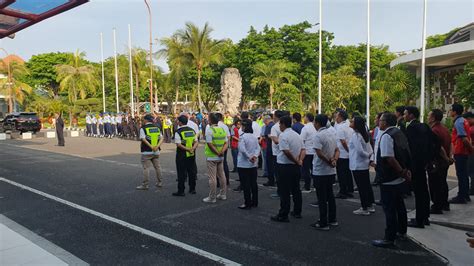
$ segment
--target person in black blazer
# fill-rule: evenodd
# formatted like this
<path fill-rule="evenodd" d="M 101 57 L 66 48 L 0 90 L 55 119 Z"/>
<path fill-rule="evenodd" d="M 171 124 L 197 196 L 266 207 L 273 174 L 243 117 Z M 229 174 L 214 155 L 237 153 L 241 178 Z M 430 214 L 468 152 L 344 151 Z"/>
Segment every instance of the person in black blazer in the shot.
<path fill-rule="evenodd" d="M 58 146 L 65 146 L 64 133 L 63 134 L 64 126 L 64 122 L 62 118 L 61 114 L 57 113 L 55 115 L 56 121 L 55 125 L 56 129 L 56 133 L 58 141 Z"/>

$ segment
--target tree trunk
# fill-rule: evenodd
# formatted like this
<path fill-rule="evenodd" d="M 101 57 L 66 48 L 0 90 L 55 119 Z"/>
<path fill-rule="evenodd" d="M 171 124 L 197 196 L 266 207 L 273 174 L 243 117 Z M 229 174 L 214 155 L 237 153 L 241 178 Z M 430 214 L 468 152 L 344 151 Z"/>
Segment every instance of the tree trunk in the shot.
<path fill-rule="evenodd" d="M 8 107 L 9 113 L 12 113 L 14 108 L 13 109 L 14 102 L 11 94 L 9 97 L 8 95 Z"/>
<path fill-rule="evenodd" d="M 198 67 L 198 84 L 197 88 L 198 100 L 198 108 L 201 113 L 202 113 L 202 101 L 200 89 L 201 83 L 201 71 L 202 71 L 200 67 Z"/>
<path fill-rule="evenodd" d="M 173 109 L 173 114 L 176 114 L 177 108 L 177 103 L 179 95 L 179 83 L 177 80 L 176 84 L 176 88 L 175 101 Z"/>

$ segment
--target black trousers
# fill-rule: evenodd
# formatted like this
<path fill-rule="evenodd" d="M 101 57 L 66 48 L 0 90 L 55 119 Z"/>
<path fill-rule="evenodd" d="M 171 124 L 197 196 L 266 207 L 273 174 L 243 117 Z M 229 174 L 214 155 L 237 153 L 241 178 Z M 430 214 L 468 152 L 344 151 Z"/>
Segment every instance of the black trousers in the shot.
<path fill-rule="evenodd" d="M 433 203 L 433 209 L 437 210 L 441 210 L 444 208 L 449 206 L 448 199 L 449 190 L 447 182 L 447 175 L 449 167 L 442 167 L 444 168 L 439 168 L 434 172 L 428 172 L 429 192 L 430 192 L 431 200 Z"/>
<path fill-rule="evenodd" d="M 428 187 L 426 172 L 427 171 L 423 168 L 419 169 L 414 169 L 412 177 L 413 187 L 414 192 L 415 196 L 416 220 L 418 224 L 423 224 L 425 220 L 429 218 L 430 214 L 430 197 Z"/>
<path fill-rule="evenodd" d="M 258 172 L 256 167 L 252 168 L 237 168 L 241 184 L 241 188 L 243 189 L 244 195 L 244 204 L 247 206 L 258 206 L 258 199 L 257 172 Z"/>
<path fill-rule="evenodd" d="M 304 180 L 305 184 L 304 186 L 305 190 L 309 190 L 311 187 L 311 182 L 312 176 L 311 176 L 313 165 L 312 163 L 313 159 L 313 155 L 306 155 L 303 161 L 303 164 L 301 168 L 302 172 L 302 177 Z"/>
<path fill-rule="evenodd" d="M 275 157 L 271 152 L 267 152 L 266 161 L 267 161 L 268 177 L 268 183 L 273 185 L 274 183 L 275 185 Z M 269 150 L 267 147 L 267 151 Z"/>
<path fill-rule="evenodd" d="M 229 176 L 230 174 L 228 164 L 227 158 L 228 150 L 226 150 L 224 154 L 224 171 L 226 179 L 227 185 L 229 185 Z"/>
<path fill-rule="evenodd" d="M 320 216 L 319 224 L 324 227 L 328 225 L 328 222 L 336 222 L 336 203 L 334 194 L 333 189 L 333 185 L 335 182 L 335 175 L 313 175 L 313 179 L 316 186 L 316 190 L 318 201 Z"/>
<path fill-rule="evenodd" d="M 293 201 L 294 203 L 293 210 L 295 214 L 301 214 L 302 208 L 302 196 L 299 183 L 301 177 L 301 173 L 300 166 L 293 164 L 278 164 L 277 169 L 279 173 L 278 176 L 277 184 L 280 197 L 280 206 L 279 217 L 287 217 L 290 211 L 291 205 L 291 194 L 293 197 Z"/>
<path fill-rule="evenodd" d="M 403 183 L 396 185 L 380 185 L 381 196 L 381 200 L 385 215 L 386 219 L 385 239 L 391 241 L 395 241 L 397 232 L 401 234 L 406 234 L 407 230 L 407 214 L 405 205 L 403 197 L 404 186 Z"/>
<path fill-rule="evenodd" d="M 65 142 L 63 129 L 61 127 L 60 129 L 56 128 L 56 132 L 58 141 L 58 146 L 65 146 Z"/>
<path fill-rule="evenodd" d="M 180 193 L 184 193 L 185 189 L 185 185 L 186 179 L 188 180 L 189 190 L 189 191 L 193 191 L 195 190 L 197 175 L 197 168 L 195 156 L 191 156 L 193 157 L 187 157 L 178 159 L 177 157 L 176 161 L 176 165 L 178 178 L 178 192 Z"/>
<path fill-rule="evenodd" d="M 92 134 L 92 125 L 90 124 L 86 124 L 86 134 L 88 135 Z"/>
<path fill-rule="evenodd" d="M 349 167 L 349 159 L 339 158 L 337 162 L 337 167 L 336 167 L 340 190 L 339 189 L 339 193 L 344 194 L 353 193 L 354 191 L 354 186 L 352 176 L 352 174 Z"/>
<path fill-rule="evenodd" d="M 359 192 L 361 203 L 362 208 L 365 209 L 369 207 L 374 203 L 375 203 L 374 199 L 374 195 L 370 181 L 370 176 L 368 168 L 367 170 L 356 170 L 352 171 L 354 178 L 355 181 L 357 185 Z"/>

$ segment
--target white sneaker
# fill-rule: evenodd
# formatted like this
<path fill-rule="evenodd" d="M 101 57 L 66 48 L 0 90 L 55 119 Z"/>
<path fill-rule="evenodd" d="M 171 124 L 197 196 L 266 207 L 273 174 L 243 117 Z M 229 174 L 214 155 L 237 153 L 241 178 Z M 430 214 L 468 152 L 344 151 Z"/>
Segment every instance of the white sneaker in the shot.
<path fill-rule="evenodd" d="M 372 205 L 370 208 L 369 206 L 367 210 L 371 213 L 375 213 L 376 211 L 374 206 Z"/>
<path fill-rule="evenodd" d="M 207 197 L 202 200 L 202 201 L 206 203 L 216 203 L 216 199 L 212 199 L 209 197 Z"/>
<path fill-rule="evenodd" d="M 363 208 L 360 208 L 352 212 L 355 213 L 353 214 L 366 216 L 370 215 L 370 212 L 368 210 L 364 210 Z"/>
<path fill-rule="evenodd" d="M 226 195 L 224 195 L 218 194 L 216 197 L 217 199 L 222 200 L 226 200 L 227 199 Z"/>

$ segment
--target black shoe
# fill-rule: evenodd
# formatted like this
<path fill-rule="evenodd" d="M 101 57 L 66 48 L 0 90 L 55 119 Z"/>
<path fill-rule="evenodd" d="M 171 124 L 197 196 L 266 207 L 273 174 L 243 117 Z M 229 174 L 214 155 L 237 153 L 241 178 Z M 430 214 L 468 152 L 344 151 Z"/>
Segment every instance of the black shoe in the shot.
<path fill-rule="evenodd" d="M 397 239 L 398 240 L 403 241 L 407 241 L 408 239 L 408 237 L 406 233 L 405 234 L 397 233 L 396 237 Z"/>
<path fill-rule="evenodd" d="M 347 199 L 347 196 L 345 194 L 339 193 L 335 196 L 335 198 L 342 199 Z"/>
<path fill-rule="evenodd" d="M 263 186 L 269 187 L 273 187 L 276 185 L 274 183 L 266 182 L 268 183 L 264 183 Z"/>
<path fill-rule="evenodd" d="M 248 206 L 244 204 L 240 206 L 238 206 L 238 208 L 243 210 L 247 210 L 251 209 L 251 206 Z"/>
<path fill-rule="evenodd" d="M 319 206 L 319 202 L 313 202 L 309 204 L 310 206 L 318 208 Z"/>
<path fill-rule="evenodd" d="M 196 191 L 195 190 L 191 190 L 190 189 L 189 194 L 196 194 Z"/>
<path fill-rule="evenodd" d="M 390 248 L 395 246 L 393 241 L 391 241 L 383 239 L 384 240 L 374 240 L 372 241 L 372 245 L 376 247 L 386 248 Z"/>
<path fill-rule="evenodd" d="M 469 196 L 465 199 L 466 201 L 467 202 L 471 202 L 471 200 Z"/>
<path fill-rule="evenodd" d="M 430 208 L 430 214 L 443 214 L 443 211 L 441 209 L 433 208 L 434 207 Z"/>
<path fill-rule="evenodd" d="M 443 211 L 450 211 L 450 207 L 448 202 L 448 205 L 442 208 Z"/>
<path fill-rule="evenodd" d="M 279 222 L 283 222 L 288 223 L 289 221 L 288 217 L 282 217 L 278 215 L 274 216 L 272 216 L 271 219 L 273 221 Z"/>
<path fill-rule="evenodd" d="M 430 226 L 430 221 L 427 217 L 424 221 L 424 225 L 426 226 Z"/>
<path fill-rule="evenodd" d="M 258 207 L 258 203 L 252 203 L 251 207 L 254 208 Z"/>
<path fill-rule="evenodd" d="M 458 197 L 455 197 L 450 200 L 449 201 L 450 204 L 465 204 L 468 202 L 464 199 L 462 199 Z"/>
<path fill-rule="evenodd" d="M 322 225 L 318 222 L 311 224 L 310 226 L 318 230 L 325 231 L 329 231 L 330 229 L 329 225 Z"/>
<path fill-rule="evenodd" d="M 302 218 L 301 214 L 297 214 L 293 211 L 289 213 L 291 214 L 290 215 L 295 218 L 300 219 Z"/>
<path fill-rule="evenodd" d="M 411 219 L 407 222 L 407 226 L 409 227 L 418 228 L 422 229 L 426 227 L 424 226 L 426 225 L 418 223 L 415 219 Z"/>
<path fill-rule="evenodd" d="M 237 186 L 239 187 L 233 189 L 234 192 L 241 192 L 242 191 L 241 186 Z"/>
<path fill-rule="evenodd" d="M 469 193 L 469 195 L 474 195 L 474 189 L 471 189 Z"/>
<path fill-rule="evenodd" d="M 262 175 L 257 177 L 261 178 L 268 178 L 268 176 L 266 175 Z"/>
<path fill-rule="evenodd" d="M 382 202 L 379 200 L 374 202 L 376 203 L 375 204 L 379 206 L 382 206 Z"/>
<path fill-rule="evenodd" d="M 354 195 L 351 193 L 347 193 L 344 195 L 348 198 L 354 198 Z"/>
<path fill-rule="evenodd" d="M 183 192 L 176 192 L 171 194 L 174 196 L 182 196 L 180 197 L 185 196 L 185 193 Z"/>
<path fill-rule="evenodd" d="M 234 173 L 237 172 L 237 171 L 238 170 L 234 169 L 230 172 Z"/>

